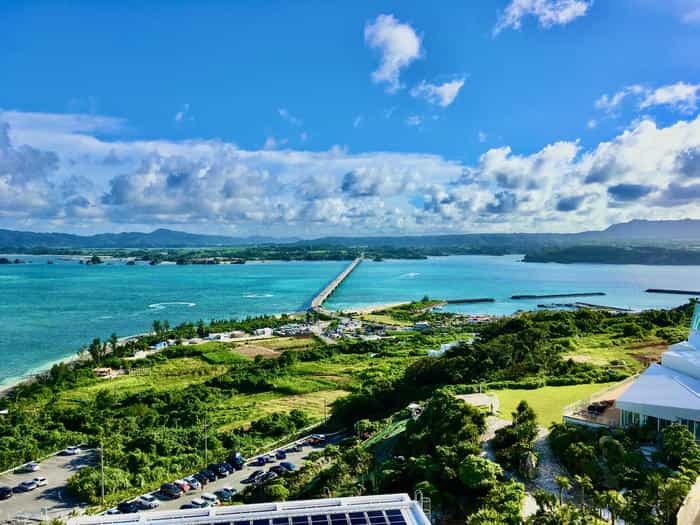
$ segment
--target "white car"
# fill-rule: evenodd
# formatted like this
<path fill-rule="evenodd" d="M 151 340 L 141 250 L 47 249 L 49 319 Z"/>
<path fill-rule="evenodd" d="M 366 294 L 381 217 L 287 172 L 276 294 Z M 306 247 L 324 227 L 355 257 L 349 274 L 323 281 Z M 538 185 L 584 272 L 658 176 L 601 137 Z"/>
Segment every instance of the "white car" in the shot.
<path fill-rule="evenodd" d="M 191 476 L 189 476 L 183 479 L 190 485 L 190 487 L 194 490 L 198 490 L 202 488 L 200 482 L 195 478 Z"/>
<path fill-rule="evenodd" d="M 191 505 L 196 508 L 205 508 L 211 505 L 201 498 L 196 498 L 192 500 Z"/>
<path fill-rule="evenodd" d="M 204 493 L 201 495 L 201 499 L 205 501 L 209 506 L 216 506 L 220 504 L 220 502 L 217 496 L 211 493 Z"/>
<path fill-rule="evenodd" d="M 31 462 L 24 465 L 17 470 L 19 472 L 35 472 L 39 471 L 41 467 L 38 463 L 34 462 Z"/>
<path fill-rule="evenodd" d="M 32 480 L 36 483 L 37 487 L 47 486 L 47 479 L 44 477 L 36 477 Z"/>
<path fill-rule="evenodd" d="M 81 450 L 79 446 L 69 446 L 63 451 L 63 455 L 71 456 L 80 454 Z"/>
<path fill-rule="evenodd" d="M 136 505 L 145 510 L 158 508 L 160 502 L 151 494 L 146 494 L 141 496 L 135 500 Z"/>

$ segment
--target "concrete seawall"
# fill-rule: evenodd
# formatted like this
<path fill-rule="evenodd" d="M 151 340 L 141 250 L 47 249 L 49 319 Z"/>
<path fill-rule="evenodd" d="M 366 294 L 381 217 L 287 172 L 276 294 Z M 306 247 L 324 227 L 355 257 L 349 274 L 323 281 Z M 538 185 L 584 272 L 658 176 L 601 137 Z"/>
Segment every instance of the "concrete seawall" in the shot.
<path fill-rule="evenodd" d="M 363 257 L 359 257 L 355 259 L 339 274 L 318 294 L 312 299 L 310 306 L 311 310 L 320 310 L 323 304 L 333 293 L 337 288 L 352 272 L 360 263 L 363 259 Z"/>

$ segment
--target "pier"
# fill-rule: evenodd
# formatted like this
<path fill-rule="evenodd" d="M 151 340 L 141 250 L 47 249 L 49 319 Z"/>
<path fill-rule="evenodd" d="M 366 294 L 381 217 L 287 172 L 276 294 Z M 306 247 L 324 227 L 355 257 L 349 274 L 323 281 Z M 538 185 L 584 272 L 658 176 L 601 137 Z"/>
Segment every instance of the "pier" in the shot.
<path fill-rule="evenodd" d="M 340 274 L 339 274 L 318 294 L 311 300 L 310 309 L 313 310 L 320 310 L 323 304 L 352 272 L 360 263 L 364 258 L 361 256 L 353 260 Z"/>
<path fill-rule="evenodd" d="M 607 295 L 603 292 L 584 292 L 582 293 L 568 293 L 556 294 L 534 295 L 529 295 L 525 294 L 519 295 L 512 295 L 511 298 L 512 300 L 535 299 L 556 298 L 577 297 L 599 296 Z"/>
<path fill-rule="evenodd" d="M 700 296 L 700 291 L 679 290 L 669 289 L 657 289 L 651 288 L 646 290 L 646 293 L 669 294 L 685 295 L 696 296 Z"/>
<path fill-rule="evenodd" d="M 483 297 L 485 298 L 470 298 L 454 299 L 450 299 L 443 301 L 447 304 L 466 304 L 485 303 L 489 302 L 490 303 L 495 302 L 495 298 L 489 298 Z"/>

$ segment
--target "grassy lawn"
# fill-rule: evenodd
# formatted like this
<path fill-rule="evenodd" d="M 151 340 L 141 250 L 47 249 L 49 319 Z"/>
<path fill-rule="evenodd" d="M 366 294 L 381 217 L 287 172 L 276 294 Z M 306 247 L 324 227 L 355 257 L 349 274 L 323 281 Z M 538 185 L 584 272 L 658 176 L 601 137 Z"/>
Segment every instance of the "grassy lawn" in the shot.
<path fill-rule="evenodd" d="M 370 314 L 362 314 L 359 318 L 368 322 L 373 322 L 385 324 L 391 324 L 399 326 L 411 326 L 413 323 L 407 321 L 395 319 L 391 315 L 385 314 L 375 313 Z"/>
<path fill-rule="evenodd" d="M 521 400 L 527 401 L 537 414 L 540 426 L 548 426 L 552 422 L 561 422 L 563 408 L 576 401 L 587 398 L 597 392 L 607 388 L 616 383 L 603 383 L 601 384 L 588 384 L 556 387 L 550 386 L 532 390 L 517 390 L 513 389 L 499 390 L 490 392 L 498 396 L 500 404 L 500 416 L 506 419 L 510 419 L 510 414 L 514 411 Z"/>
<path fill-rule="evenodd" d="M 300 336 L 296 337 L 278 337 L 267 339 L 257 340 L 252 343 L 258 346 L 262 346 L 273 350 L 277 350 L 281 351 L 286 350 L 298 350 L 312 347 L 319 343 L 317 341 L 314 336 Z"/>
<path fill-rule="evenodd" d="M 626 338 L 618 338 L 604 333 L 572 339 L 573 348 L 563 354 L 563 358 L 571 358 L 579 362 L 584 362 L 599 366 L 604 366 L 614 362 L 623 363 L 635 372 L 643 370 L 650 359 L 657 357 L 668 347 L 661 339 L 653 339 L 642 341 Z"/>

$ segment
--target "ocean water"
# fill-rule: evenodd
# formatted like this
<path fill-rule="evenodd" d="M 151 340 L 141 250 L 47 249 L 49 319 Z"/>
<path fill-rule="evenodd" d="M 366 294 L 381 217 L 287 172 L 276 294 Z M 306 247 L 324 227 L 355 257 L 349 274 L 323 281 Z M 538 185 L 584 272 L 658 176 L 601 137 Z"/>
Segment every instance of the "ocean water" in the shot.
<path fill-rule="evenodd" d="M 308 307 L 311 298 L 345 267 L 344 262 L 272 262 L 237 265 L 203 265 L 189 266 L 140 264 L 128 266 L 121 262 L 96 266 L 87 266 L 51 257 L 55 264 L 47 265 L 47 257 L 19 256 L 32 264 L 0 265 L 0 385 L 45 368 L 49 364 L 73 355 L 94 337 L 108 338 L 113 331 L 120 337 L 148 331 L 154 319 L 167 320 L 173 325 L 185 321 L 237 318 L 254 315 L 301 311 Z"/>
<path fill-rule="evenodd" d="M 122 262 L 97 266 L 79 265 L 76 261 L 52 259 L 56 264 L 46 265 L 48 257 L 21 257 L 33 263 L 20 265 L 0 265 L 0 385 L 43 369 L 49 364 L 73 355 L 94 337 L 107 338 L 113 332 L 125 336 L 149 330 L 154 319 L 167 320 L 171 323 L 305 310 L 313 296 L 346 266 L 348 262 L 276 262 L 207 266 L 145 265 L 127 266 Z M 421 260 L 363 261 L 325 305 L 330 308 L 341 309 L 417 299 L 426 295 L 436 298 L 494 297 L 495 303 L 448 306 L 451 311 L 500 314 L 508 314 L 520 309 L 533 309 L 543 302 L 566 302 L 570 299 L 512 301 L 510 295 L 576 292 L 606 292 L 606 296 L 579 299 L 586 302 L 637 309 L 676 306 L 687 301 L 685 296 L 646 294 L 644 290 L 649 287 L 695 289 L 700 288 L 700 267 L 573 265 L 522 263 L 519 256 L 455 256 Z"/>
<path fill-rule="evenodd" d="M 646 288 L 659 288 L 700 290 L 700 266 L 663 266 L 533 263 L 521 262 L 522 256 L 509 255 L 505 256 L 457 256 L 433 258 L 426 260 L 402 260 L 379 262 L 363 261 L 325 305 L 330 309 L 343 309 L 374 304 L 420 299 L 425 296 L 441 299 L 494 298 L 496 303 L 447 305 L 444 310 L 459 312 L 505 315 L 520 310 L 534 309 L 541 303 L 563 303 L 577 301 L 631 309 L 664 308 L 673 307 L 687 302 L 688 297 L 645 293 Z M 532 294 L 541 295 L 570 292 L 605 292 L 607 296 L 572 298 L 524 300 L 510 300 L 511 295 Z"/>

